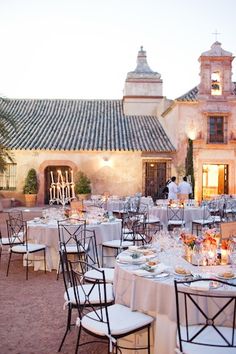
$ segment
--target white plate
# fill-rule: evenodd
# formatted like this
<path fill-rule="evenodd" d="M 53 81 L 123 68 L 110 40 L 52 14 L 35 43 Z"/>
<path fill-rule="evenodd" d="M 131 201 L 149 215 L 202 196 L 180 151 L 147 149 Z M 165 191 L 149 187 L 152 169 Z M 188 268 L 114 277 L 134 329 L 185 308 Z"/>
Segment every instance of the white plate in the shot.
<path fill-rule="evenodd" d="M 146 262 L 146 259 L 141 258 L 127 259 L 128 260 L 123 259 L 119 260 L 121 259 L 117 258 L 117 262 L 123 264 L 142 264 Z"/>
<path fill-rule="evenodd" d="M 182 278 L 192 276 L 192 273 L 191 272 L 183 274 L 184 273 L 178 273 L 174 271 L 173 273 L 175 276 L 184 277 Z"/>
<path fill-rule="evenodd" d="M 213 281 L 208 282 L 210 283 L 209 285 L 209 289 L 217 289 L 223 286 L 222 285 L 222 284 L 218 282 L 217 281 L 217 280 Z M 190 284 L 192 283 L 184 283 L 184 285 L 190 287 Z"/>
<path fill-rule="evenodd" d="M 147 275 L 142 276 L 146 278 L 150 278 L 161 279 L 166 278 L 170 276 L 170 272 L 166 271 L 164 271 L 160 273 L 155 273 L 155 270 L 154 272 L 150 272 L 150 276 L 149 274 Z"/>
<path fill-rule="evenodd" d="M 231 280 L 236 278 L 236 274 L 233 275 L 235 276 L 228 278 L 230 277 L 224 277 L 223 275 L 217 274 L 216 273 L 217 278 L 224 280 Z"/>

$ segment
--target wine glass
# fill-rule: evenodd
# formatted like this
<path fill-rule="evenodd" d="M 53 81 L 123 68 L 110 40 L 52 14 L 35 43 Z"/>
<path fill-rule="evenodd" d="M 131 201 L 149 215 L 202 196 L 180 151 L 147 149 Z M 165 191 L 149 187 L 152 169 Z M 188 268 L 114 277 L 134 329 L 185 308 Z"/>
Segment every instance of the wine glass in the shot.
<path fill-rule="evenodd" d="M 202 245 L 198 243 L 196 243 L 193 248 L 193 256 L 195 261 L 196 259 L 197 263 L 197 269 L 199 273 L 200 270 L 200 262 L 203 258 L 203 252 Z"/>

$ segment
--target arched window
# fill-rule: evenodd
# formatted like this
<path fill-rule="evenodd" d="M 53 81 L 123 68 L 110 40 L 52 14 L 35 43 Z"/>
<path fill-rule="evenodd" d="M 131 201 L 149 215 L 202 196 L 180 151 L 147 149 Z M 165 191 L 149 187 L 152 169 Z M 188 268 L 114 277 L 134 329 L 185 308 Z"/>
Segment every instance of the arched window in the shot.
<path fill-rule="evenodd" d="M 220 78 L 220 72 L 218 71 L 216 71 L 211 74 L 211 95 L 221 95 L 222 93 L 222 88 Z"/>

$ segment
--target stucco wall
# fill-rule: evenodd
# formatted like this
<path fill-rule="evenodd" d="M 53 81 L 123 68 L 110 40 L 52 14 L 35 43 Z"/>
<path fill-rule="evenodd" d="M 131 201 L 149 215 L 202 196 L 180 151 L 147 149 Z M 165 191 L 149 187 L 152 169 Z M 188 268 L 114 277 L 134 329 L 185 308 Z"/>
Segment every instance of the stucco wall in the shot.
<path fill-rule="evenodd" d="M 142 190 L 142 164 L 141 153 L 137 152 L 72 152 L 64 151 L 60 152 L 38 151 L 15 151 L 14 153 L 17 164 L 17 188 L 16 192 L 12 192 L 11 196 L 17 195 L 17 199 L 23 199 L 22 191 L 25 177 L 30 168 L 35 168 L 38 174 L 40 181 L 40 190 L 38 196 L 38 200 L 39 204 L 43 204 L 44 196 L 44 171 L 47 166 L 52 165 L 68 165 L 75 171 L 80 170 L 86 173 L 91 180 L 92 190 L 92 194 L 102 194 L 106 191 L 111 194 L 120 196 L 133 194 Z"/>

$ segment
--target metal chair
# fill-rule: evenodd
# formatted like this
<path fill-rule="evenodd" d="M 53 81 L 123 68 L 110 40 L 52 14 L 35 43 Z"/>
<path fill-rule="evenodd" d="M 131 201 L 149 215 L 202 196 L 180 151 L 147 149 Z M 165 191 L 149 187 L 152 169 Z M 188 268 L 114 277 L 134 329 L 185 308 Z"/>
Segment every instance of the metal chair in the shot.
<path fill-rule="evenodd" d="M 177 336 L 178 350 L 175 352 L 181 353 L 196 354 L 194 353 L 208 354 L 212 353 L 217 354 L 232 354 L 236 352 L 236 284 L 221 280 L 217 280 L 218 286 L 227 286 L 227 290 L 219 291 L 216 289 L 200 290 L 205 288 L 204 284 L 210 286 L 216 283 L 216 279 L 199 279 L 191 281 L 174 281 L 175 285 L 176 310 L 177 320 L 177 328 L 178 332 Z"/>
<path fill-rule="evenodd" d="M 63 244 L 66 250 L 67 255 L 76 256 L 80 251 L 78 248 L 78 243 L 76 242 L 79 237 L 85 232 L 86 224 L 86 220 L 79 219 L 73 218 L 69 218 L 65 220 L 59 220 L 58 223 L 58 228 L 59 244 Z M 59 262 L 57 272 L 57 279 L 59 278 L 60 270 L 60 259 Z"/>
<path fill-rule="evenodd" d="M 44 266 L 44 270 L 46 274 L 46 245 L 42 244 L 30 243 L 28 241 L 27 222 L 20 219 L 12 219 L 7 221 L 8 238 L 10 247 L 9 248 L 9 256 L 6 276 L 8 276 L 12 254 L 20 254 L 23 256 L 26 263 L 26 280 L 28 280 L 28 270 L 29 264 L 35 261 L 35 259 L 31 259 L 28 257 L 32 254 L 39 252 L 43 252 Z"/>
<path fill-rule="evenodd" d="M 192 220 L 192 233 L 196 232 L 197 236 L 199 235 L 199 231 L 203 231 L 201 230 L 205 227 L 209 227 L 214 226 L 214 217 L 212 216 L 207 202 L 204 202 L 202 205 L 202 218 L 200 219 L 196 219 Z"/>
<path fill-rule="evenodd" d="M 69 265 L 68 255 L 64 244 L 60 242 L 60 252 L 59 250 L 60 258 L 60 262 L 63 276 L 64 288 L 65 286 L 64 299 L 65 301 L 64 308 L 67 308 L 67 315 L 66 328 L 59 347 L 58 352 L 62 351 L 61 350 L 67 335 L 75 325 L 72 321 L 72 311 L 77 308 L 77 304 L 74 291 L 73 289 L 72 282 L 71 268 Z M 96 281 L 93 277 L 94 275 L 94 271 L 90 279 L 88 273 L 87 280 L 88 284 L 85 287 L 86 291 L 86 295 L 83 297 L 83 301 L 81 302 L 81 306 L 85 307 L 89 307 L 91 305 L 87 303 L 86 298 L 89 295 L 91 295 L 91 304 L 92 308 L 99 303 L 99 298 L 98 289 L 96 285 Z M 106 284 L 107 294 L 108 292 L 107 303 L 113 303 L 114 299 L 112 287 L 112 284 L 108 283 L 110 284 Z M 72 263 L 76 265 L 75 267 L 79 269 L 81 261 L 76 261 Z M 77 290 L 82 294 L 83 290 L 80 286 Z M 91 282 L 88 281 L 91 280 Z"/>
<path fill-rule="evenodd" d="M 88 343 L 91 343 L 91 340 L 81 343 L 81 334 L 82 330 L 87 333 L 101 340 L 98 340 L 107 343 L 107 353 L 116 353 L 121 352 L 121 348 L 128 349 L 146 349 L 148 354 L 150 354 L 150 326 L 153 321 L 153 317 L 137 311 L 132 311 L 130 308 L 123 305 L 108 303 L 109 296 L 104 271 L 95 268 L 84 262 L 80 262 L 79 265 L 73 262 L 70 262 L 74 293 L 77 305 L 78 313 L 78 318 L 76 322 L 78 329 L 78 335 L 75 354 L 78 352 L 79 347 L 83 346 Z M 141 348 L 127 348 L 119 345 L 119 339 L 140 331 L 145 329 L 147 330 L 147 345 Z M 100 276 L 96 283 L 93 283 L 93 288 L 98 287 L 96 292 L 99 296 L 99 302 L 94 306 L 92 294 L 93 289 L 88 293 L 87 288 L 88 284 L 84 283 L 84 275 L 88 268 L 92 271 L 100 272 Z M 87 307 L 90 307 L 92 310 L 88 312 Z M 92 342 L 96 346 L 96 340 Z"/>
<path fill-rule="evenodd" d="M 171 206 L 167 205 L 167 227 L 169 231 L 177 227 L 183 227 L 185 226 L 184 215 L 184 207 L 182 206 Z"/>

